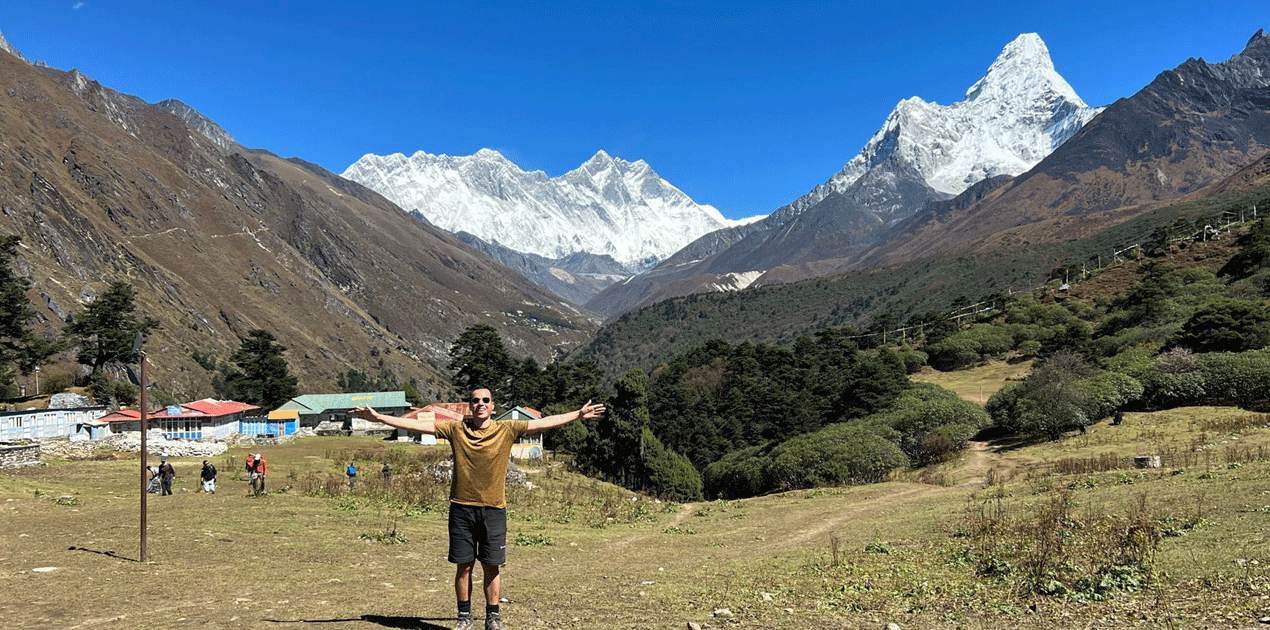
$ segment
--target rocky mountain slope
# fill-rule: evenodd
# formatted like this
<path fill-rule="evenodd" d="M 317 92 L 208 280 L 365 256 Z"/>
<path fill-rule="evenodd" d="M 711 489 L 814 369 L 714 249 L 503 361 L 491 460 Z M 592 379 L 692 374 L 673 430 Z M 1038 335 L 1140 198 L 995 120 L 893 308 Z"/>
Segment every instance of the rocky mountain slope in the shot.
<path fill-rule="evenodd" d="M 461 231 L 454 234 L 456 238 L 511 269 L 570 304 L 579 305 L 584 304 L 606 287 L 631 275 L 630 269 L 607 256 L 580 252 L 558 259 L 550 259 L 533 254 L 519 252 L 497 244 L 489 243 L 469 233 Z"/>
<path fill-rule="evenodd" d="M 103 86 L 80 74 L 30 65 L 17 56 L 0 51 L 0 233 L 20 235 L 23 245 L 17 266 L 34 283 L 30 294 L 45 319 L 39 329 L 51 336 L 111 279 L 127 279 L 138 291 L 140 308 L 163 323 L 147 346 L 154 386 L 182 400 L 210 395 L 210 373 L 191 358 L 195 352 L 224 360 L 251 328 L 267 328 L 279 338 L 304 392 L 333 391 L 336 375 L 352 369 L 375 374 L 382 368 L 421 382 L 424 395 L 444 389 L 444 366 L 449 345 L 465 327 L 478 322 L 496 326 L 516 353 L 546 359 L 588 340 L 594 328 L 587 316 L 437 228 L 416 220 L 380 195 L 315 166 L 209 138 L 184 120 L 202 117 L 188 108 L 151 105 Z M 75 369 L 66 362 L 45 367 L 44 375 Z"/>

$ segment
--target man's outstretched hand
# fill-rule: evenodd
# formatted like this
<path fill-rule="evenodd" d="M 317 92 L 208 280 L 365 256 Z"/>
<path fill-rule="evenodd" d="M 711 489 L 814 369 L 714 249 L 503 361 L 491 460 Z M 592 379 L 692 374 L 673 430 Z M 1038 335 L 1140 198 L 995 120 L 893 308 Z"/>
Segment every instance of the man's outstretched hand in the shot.
<path fill-rule="evenodd" d="M 579 417 L 584 420 L 593 419 L 606 412 L 606 406 L 602 404 L 593 404 L 589 399 L 586 404 L 583 405 L 579 412 Z"/>

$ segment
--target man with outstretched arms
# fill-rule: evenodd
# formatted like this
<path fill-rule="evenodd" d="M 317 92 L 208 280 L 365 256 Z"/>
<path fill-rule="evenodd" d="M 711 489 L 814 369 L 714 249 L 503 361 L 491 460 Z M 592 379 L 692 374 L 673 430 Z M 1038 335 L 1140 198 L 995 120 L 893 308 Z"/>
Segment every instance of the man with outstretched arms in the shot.
<path fill-rule="evenodd" d="M 499 607 L 501 585 L 500 568 L 505 562 L 506 536 L 506 510 L 505 495 L 506 473 L 513 443 L 522 436 L 561 426 L 578 419 L 594 419 L 606 411 L 605 405 L 588 402 L 576 411 L 528 421 L 493 422 L 495 404 L 489 389 L 480 388 L 473 390 L 470 401 L 471 413 L 462 421 L 438 421 L 403 418 L 381 414 L 369 407 L 358 407 L 351 411 L 356 417 L 447 439 L 455 462 L 450 494 L 448 561 L 456 564 L 455 592 L 458 603 L 458 622 L 455 630 L 469 630 L 474 626 L 471 611 L 472 572 L 476 561 L 482 564 L 486 607 L 485 630 L 505 630 Z"/>

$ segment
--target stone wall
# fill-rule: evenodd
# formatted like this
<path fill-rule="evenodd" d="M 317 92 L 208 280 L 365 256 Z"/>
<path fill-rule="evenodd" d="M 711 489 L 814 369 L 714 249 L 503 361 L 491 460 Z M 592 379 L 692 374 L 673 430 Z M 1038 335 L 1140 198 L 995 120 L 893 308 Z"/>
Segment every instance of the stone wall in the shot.
<path fill-rule="evenodd" d="M 0 469 L 15 468 L 25 466 L 40 465 L 40 444 L 36 443 L 26 444 L 0 443 Z"/>
<path fill-rule="evenodd" d="M 173 457 L 208 457 L 224 453 L 228 447 L 224 442 L 208 442 L 181 440 L 169 440 L 159 436 L 157 432 L 152 432 L 147 438 L 147 450 L 149 454 Z M 116 434 L 99 441 L 102 445 L 124 452 L 141 452 L 140 432 L 126 432 L 120 434 Z"/>

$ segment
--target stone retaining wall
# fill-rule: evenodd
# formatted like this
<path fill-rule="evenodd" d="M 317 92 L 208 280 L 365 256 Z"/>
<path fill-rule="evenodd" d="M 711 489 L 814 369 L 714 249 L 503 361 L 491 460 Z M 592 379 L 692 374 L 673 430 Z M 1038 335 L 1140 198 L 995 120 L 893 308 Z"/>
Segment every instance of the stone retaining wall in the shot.
<path fill-rule="evenodd" d="M 25 466 L 40 465 L 40 444 L 36 443 L 28 444 L 0 443 L 0 469 L 15 468 Z"/>

